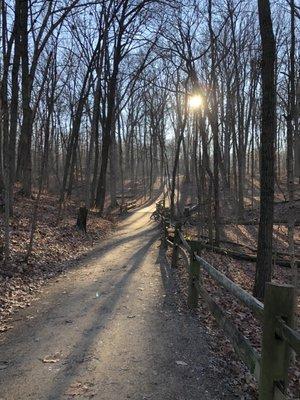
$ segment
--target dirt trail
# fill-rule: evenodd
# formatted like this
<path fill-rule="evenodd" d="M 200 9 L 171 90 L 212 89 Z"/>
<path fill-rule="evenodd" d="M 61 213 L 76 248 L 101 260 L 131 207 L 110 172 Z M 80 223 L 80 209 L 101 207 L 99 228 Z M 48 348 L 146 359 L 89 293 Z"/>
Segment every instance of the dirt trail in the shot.
<path fill-rule="evenodd" d="M 218 367 L 218 361 L 210 354 L 208 336 L 192 315 L 178 312 L 173 296 L 170 272 L 159 246 L 157 225 L 148 220 L 153 207 L 147 207 L 130 214 L 118 227 L 114 233 L 74 269 L 45 287 L 38 302 L 26 310 L 17 314 L 14 328 L 2 337 L 0 344 L 0 400 L 33 399 L 37 400 L 82 399 L 121 400 L 125 399 L 140 400 L 179 400 L 232 399 L 236 398 Z"/>

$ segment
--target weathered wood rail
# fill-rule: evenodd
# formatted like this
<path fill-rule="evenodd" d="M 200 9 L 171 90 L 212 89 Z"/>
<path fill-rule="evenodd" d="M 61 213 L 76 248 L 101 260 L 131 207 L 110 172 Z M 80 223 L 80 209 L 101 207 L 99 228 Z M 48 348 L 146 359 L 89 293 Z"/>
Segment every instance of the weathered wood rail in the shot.
<path fill-rule="evenodd" d="M 195 309 L 198 305 L 199 295 L 206 302 L 212 314 L 225 334 L 231 342 L 237 355 L 246 365 L 259 382 L 259 400 L 272 400 L 285 399 L 288 385 L 288 371 L 290 366 L 292 350 L 300 356 L 300 333 L 293 329 L 295 310 L 295 288 L 290 285 L 280 285 L 268 283 L 266 287 L 265 300 L 264 304 L 248 293 L 201 257 L 201 242 L 194 241 L 186 239 L 181 231 L 181 223 L 171 223 L 168 213 L 168 209 L 159 201 L 156 212 L 160 217 L 162 228 L 162 246 L 173 248 L 171 264 L 173 268 L 177 267 L 179 253 L 184 257 L 188 265 L 189 278 L 188 297 L 188 306 Z M 205 289 L 201 279 L 204 271 L 219 285 L 245 306 L 249 308 L 255 317 L 262 322 L 263 331 L 261 356 L 228 317 L 226 313 Z M 174 230 L 174 237 L 170 236 L 168 230 L 171 226 Z"/>

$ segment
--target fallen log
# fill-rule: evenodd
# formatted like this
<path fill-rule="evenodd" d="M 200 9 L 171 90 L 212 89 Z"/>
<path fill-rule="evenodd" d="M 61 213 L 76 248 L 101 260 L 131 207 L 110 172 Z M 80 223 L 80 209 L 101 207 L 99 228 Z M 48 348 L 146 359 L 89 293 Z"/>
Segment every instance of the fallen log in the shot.
<path fill-rule="evenodd" d="M 220 220 L 220 224 L 224 226 L 229 225 L 236 225 L 251 226 L 255 226 L 259 225 L 259 220 Z M 198 223 L 204 224 L 208 224 L 209 222 L 208 218 L 203 218 L 200 220 L 196 220 L 196 219 L 188 221 L 190 224 L 194 226 L 200 224 Z M 288 223 L 287 219 L 275 219 L 274 221 L 274 225 L 287 225 Z M 189 215 L 185 214 L 185 219 L 184 217 L 183 222 L 187 222 L 187 217 L 191 217 L 191 215 Z M 300 220 L 296 220 L 295 222 L 295 226 L 300 226 Z"/>
<path fill-rule="evenodd" d="M 257 257 L 252 255 L 250 255 L 243 253 L 236 252 L 222 248 L 214 246 L 208 244 L 203 242 L 199 242 L 199 246 L 206 249 L 210 251 L 216 252 L 216 253 L 229 256 L 233 258 L 246 261 L 255 262 L 257 261 Z M 285 267 L 291 267 L 291 265 L 290 261 L 279 259 L 278 259 L 274 261 L 277 265 Z M 299 268 L 300 262 L 300 260 L 296 260 L 296 264 Z"/>
<path fill-rule="evenodd" d="M 128 199 L 133 198 L 136 196 L 132 194 L 125 194 L 123 195 L 124 196 L 120 195 L 115 196 L 119 199 L 126 198 L 130 198 Z"/>
<path fill-rule="evenodd" d="M 254 226 L 259 225 L 259 220 L 250 220 L 246 221 L 221 221 L 220 224 L 223 225 L 237 225 Z M 285 225 L 289 222 L 287 220 L 283 219 L 275 219 L 274 221 L 274 225 Z M 295 226 L 300 226 L 300 221 L 298 220 L 295 221 Z"/>
<path fill-rule="evenodd" d="M 136 201 L 131 201 L 133 202 L 128 202 L 120 205 L 120 214 L 125 213 L 132 209 L 136 207 Z"/>
<path fill-rule="evenodd" d="M 258 252 L 257 251 L 255 248 L 247 245 L 238 243 L 229 240 L 225 240 L 223 239 L 219 241 L 222 243 L 227 244 L 243 248 L 248 250 L 254 253 Z M 286 252 L 283 252 L 274 250 L 273 253 L 276 257 L 278 255 L 284 257 L 290 257 L 290 254 Z M 206 240 L 209 240 L 209 237 L 206 235 L 197 235 L 200 237 Z M 300 260 L 300 254 L 295 254 L 295 258 Z"/>

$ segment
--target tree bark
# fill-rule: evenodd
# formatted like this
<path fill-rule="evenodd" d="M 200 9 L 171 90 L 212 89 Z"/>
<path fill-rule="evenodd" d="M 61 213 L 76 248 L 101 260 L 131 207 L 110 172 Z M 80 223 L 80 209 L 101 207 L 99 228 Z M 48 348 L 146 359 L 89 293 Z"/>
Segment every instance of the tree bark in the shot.
<path fill-rule="evenodd" d="M 77 229 L 86 233 L 87 231 L 87 223 L 88 209 L 85 207 L 80 207 L 78 213 L 77 219 L 76 226 Z"/>
<path fill-rule="evenodd" d="M 31 194 L 32 179 L 31 162 L 31 158 L 32 116 L 32 112 L 30 104 L 31 100 L 31 77 L 29 69 L 28 38 L 28 32 L 27 28 L 28 22 L 28 9 L 29 5 L 28 0 L 20 1 L 20 28 L 21 26 L 20 40 L 22 73 L 22 105 L 23 117 L 21 129 L 18 158 L 18 168 L 17 173 L 18 177 L 21 181 L 22 187 L 22 191 L 25 196 L 30 196 Z"/>
<path fill-rule="evenodd" d="M 219 187 L 219 139 L 218 116 L 217 92 L 217 88 L 216 61 L 216 41 L 213 29 L 212 20 L 212 0 L 209 0 L 208 5 L 208 11 L 209 17 L 208 22 L 210 35 L 211 51 L 211 70 L 212 92 L 212 113 L 210 116 L 212 130 L 213 140 L 213 173 L 214 177 L 213 181 L 214 187 L 214 216 L 215 238 L 215 242 L 219 245 L 220 235 L 220 210 Z"/>
<path fill-rule="evenodd" d="M 14 36 L 14 40 L 15 44 L 12 71 L 12 91 L 11 96 L 10 119 L 9 148 L 9 173 L 10 195 L 10 214 L 13 215 L 13 190 L 15 179 L 16 148 L 17 129 L 18 115 L 19 93 L 19 74 L 21 50 L 20 34 L 21 30 L 21 23 L 20 2 L 16 0 L 15 11 Z"/>
<path fill-rule="evenodd" d="M 262 68 L 262 94 L 261 117 L 261 140 L 260 155 L 261 159 L 260 170 L 260 220 L 258 234 L 258 246 L 254 294 L 258 299 L 263 299 L 265 291 L 265 284 L 271 280 L 272 270 L 272 243 L 274 208 L 274 172 L 275 150 L 276 124 L 276 94 L 275 75 L 276 53 L 276 44 L 274 34 L 269 0 L 258 0 L 259 19 L 262 48 L 262 58 L 261 62 Z"/>

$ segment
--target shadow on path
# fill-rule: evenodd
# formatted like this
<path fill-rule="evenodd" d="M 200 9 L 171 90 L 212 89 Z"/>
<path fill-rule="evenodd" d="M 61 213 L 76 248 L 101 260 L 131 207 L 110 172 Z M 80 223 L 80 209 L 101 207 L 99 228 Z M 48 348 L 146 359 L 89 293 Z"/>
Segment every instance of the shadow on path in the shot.
<path fill-rule="evenodd" d="M 112 292 L 99 307 L 96 308 L 97 318 L 90 322 L 90 326 L 85 329 L 80 341 L 76 343 L 74 351 L 72 352 L 64 362 L 67 366 L 59 372 L 59 381 L 52 386 L 48 398 L 50 400 L 59 399 L 65 392 L 76 373 L 77 367 L 78 369 L 81 363 L 76 363 L 76 360 L 85 359 L 89 352 L 96 338 L 98 340 L 102 330 L 105 328 L 105 324 L 112 315 L 116 306 L 122 297 L 127 283 L 131 276 L 139 268 L 140 268 L 147 255 L 147 254 L 153 243 L 157 240 L 157 236 L 153 236 L 147 243 L 135 253 L 134 253 L 129 261 L 133 261 L 130 268 L 119 281 L 115 283 Z"/>

